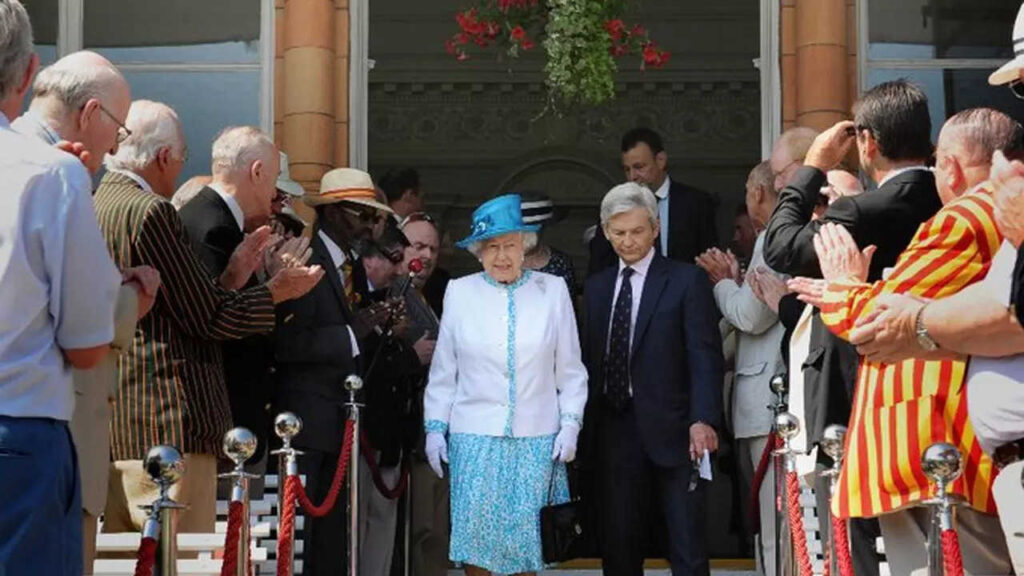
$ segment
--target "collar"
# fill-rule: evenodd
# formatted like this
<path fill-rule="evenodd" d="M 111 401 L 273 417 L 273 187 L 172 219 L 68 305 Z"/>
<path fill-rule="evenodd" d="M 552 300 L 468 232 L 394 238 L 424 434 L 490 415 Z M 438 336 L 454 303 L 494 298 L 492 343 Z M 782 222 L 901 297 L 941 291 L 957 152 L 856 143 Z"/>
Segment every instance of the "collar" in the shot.
<path fill-rule="evenodd" d="M 239 204 L 235 198 L 225 193 L 222 188 L 215 183 L 211 182 L 208 186 L 210 189 L 217 193 L 220 198 L 225 202 L 236 221 L 240 230 L 244 231 L 244 214 Z"/>
<path fill-rule="evenodd" d="M 916 170 L 931 171 L 932 169 L 923 165 L 917 166 L 910 166 L 897 169 L 889 172 L 885 178 L 880 182 L 878 183 L 878 187 L 880 187 L 892 179 L 904 173 Z"/>
<path fill-rule="evenodd" d="M 0 112 L 0 128 L 5 129 L 9 129 L 10 127 L 10 123 L 8 119 L 4 113 Z"/>
<path fill-rule="evenodd" d="M 156 194 L 146 180 L 137 174 L 128 170 L 112 169 L 107 171 L 128 177 L 135 182 L 145 191 L 151 194 Z"/>
<path fill-rule="evenodd" d="M 669 194 L 670 190 L 671 180 L 667 174 L 662 184 L 654 193 L 659 200 L 663 200 L 667 198 Z"/>
<path fill-rule="evenodd" d="M 526 283 L 532 275 L 532 271 L 528 269 L 523 269 L 519 277 L 514 281 L 507 284 L 498 282 L 485 271 L 483 273 L 483 278 L 489 285 L 500 288 L 505 288 L 512 291 Z"/>
<path fill-rule="evenodd" d="M 30 110 L 27 110 L 21 117 L 24 121 L 33 123 L 38 127 L 40 132 L 43 136 L 47 144 L 51 145 L 55 145 L 62 140 L 59 134 L 55 131 L 37 114 Z"/>
<path fill-rule="evenodd" d="M 634 270 L 634 274 L 642 277 L 646 277 L 655 254 L 655 250 L 653 246 L 648 253 L 640 260 L 629 266 Z M 618 270 L 620 277 L 622 270 L 627 266 L 620 258 Z"/>
<path fill-rule="evenodd" d="M 340 268 L 348 259 L 348 257 L 342 249 L 322 230 L 318 230 L 318 235 L 323 242 L 333 263 L 336 268 Z"/>

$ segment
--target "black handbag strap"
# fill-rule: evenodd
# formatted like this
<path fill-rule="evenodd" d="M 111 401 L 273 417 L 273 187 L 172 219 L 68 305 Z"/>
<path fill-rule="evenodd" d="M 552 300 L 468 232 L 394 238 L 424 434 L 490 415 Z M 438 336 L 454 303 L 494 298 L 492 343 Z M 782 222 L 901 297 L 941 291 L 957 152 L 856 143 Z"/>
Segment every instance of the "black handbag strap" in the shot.
<path fill-rule="evenodd" d="M 551 506 L 553 498 L 553 491 L 555 479 L 557 472 L 557 467 L 558 463 L 557 462 L 553 465 L 549 483 L 549 487 L 547 501 L 547 505 Z"/>

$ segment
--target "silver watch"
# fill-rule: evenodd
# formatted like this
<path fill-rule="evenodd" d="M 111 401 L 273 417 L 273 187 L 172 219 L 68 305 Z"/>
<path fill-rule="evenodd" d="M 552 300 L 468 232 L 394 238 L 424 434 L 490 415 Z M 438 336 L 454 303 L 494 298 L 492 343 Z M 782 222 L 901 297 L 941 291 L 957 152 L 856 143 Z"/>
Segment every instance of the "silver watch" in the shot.
<path fill-rule="evenodd" d="M 930 352 L 937 350 L 939 348 L 938 344 L 929 334 L 924 322 L 923 313 L 928 304 L 926 304 L 919 309 L 915 318 L 915 330 L 919 346 L 925 351 Z"/>

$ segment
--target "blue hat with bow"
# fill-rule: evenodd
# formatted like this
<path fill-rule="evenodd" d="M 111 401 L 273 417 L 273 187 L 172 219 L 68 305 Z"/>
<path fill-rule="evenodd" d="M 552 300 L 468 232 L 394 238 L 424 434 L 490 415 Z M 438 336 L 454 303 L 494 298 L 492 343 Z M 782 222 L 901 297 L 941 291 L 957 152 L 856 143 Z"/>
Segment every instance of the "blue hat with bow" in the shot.
<path fill-rule="evenodd" d="M 506 234 L 516 232 L 537 232 L 541 226 L 524 224 L 521 207 L 521 196 L 514 194 L 508 194 L 491 199 L 477 208 L 472 215 L 471 234 L 455 244 L 460 248 L 467 248 L 474 243 Z"/>

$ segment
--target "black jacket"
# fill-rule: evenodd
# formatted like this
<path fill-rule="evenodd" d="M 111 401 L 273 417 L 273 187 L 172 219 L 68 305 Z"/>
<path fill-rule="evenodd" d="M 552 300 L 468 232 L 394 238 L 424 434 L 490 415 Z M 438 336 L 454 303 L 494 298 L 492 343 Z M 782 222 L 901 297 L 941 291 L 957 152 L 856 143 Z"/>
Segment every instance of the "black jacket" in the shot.
<path fill-rule="evenodd" d="M 670 180 L 669 199 L 668 258 L 692 264 L 697 256 L 717 244 L 715 206 L 712 196 L 705 191 L 677 182 Z M 590 260 L 588 266 L 587 276 L 607 268 L 618 264 L 618 257 L 604 234 L 602 227 L 598 225 L 596 232 L 590 243 Z M 655 243 L 655 249 L 660 252 L 660 238 Z"/>
<path fill-rule="evenodd" d="M 825 174 L 815 168 L 803 167 L 796 174 L 791 184 L 780 193 L 779 202 L 768 224 L 764 246 L 765 261 L 773 270 L 795 276 L 821 277 L 821 273 L 812 239 L 824 221 L 843 224 L 862 248 L 873 244 L 878 248 L 871 262 L 868 281 L 881 280 L 883 268 L 893 266 L 921 224 L 931 218 L 941 206 L 932 173 L 925 170 L 910 170 L 894 176 L 878 189 L 853 197 L 841 198 L 829 206 L 821 220 L 812 221 L 811 216 L 822 186 L 826 183 Z M 806 423 L 809 443 L 818 443 L 825 427 L 832 423 L 846 425 L 849 419 L 859 359 L 855 347 L 826 330 L 816 313 L 812 325 L 810 351 L 803 365 L 805 388 Z"/>
<path fill-rule="evenodd" d="M 257 335 L 238 340 L 229 340 L 221 343 L 225 378 L 234 425 L 246 427 L 258 437 L 259 448 L 250 461 L 258 461 L 268 445 L 272 420 L 269 410 L 273 395 L 273 345 L 270 335 Z M 190 238 L 193 249 L 211 276 L 217 279 L 227 266 L 231 255 L 244 238 L 243 233 L 225 201 L 207 186 L 179 211 L 179 215 Z M 245 289 L 259 284 L 254 275 L 247 283 Z"/>

